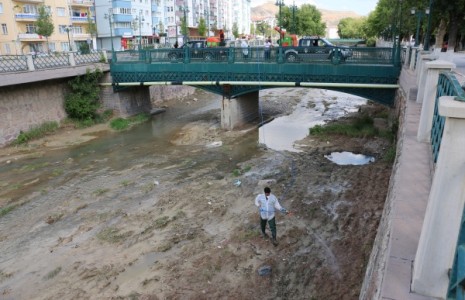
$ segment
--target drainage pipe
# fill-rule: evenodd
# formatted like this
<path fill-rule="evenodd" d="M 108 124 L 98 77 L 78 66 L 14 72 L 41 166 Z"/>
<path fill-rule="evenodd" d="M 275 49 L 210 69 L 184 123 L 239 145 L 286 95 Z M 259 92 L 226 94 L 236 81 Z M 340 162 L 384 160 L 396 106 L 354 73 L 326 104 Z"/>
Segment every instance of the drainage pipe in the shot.
<path fill-rule="evenodd" d="M 233 81 L 161 81 L 159 82 L 135 82 L 113 83 L 100 83 L 101 86 L 140 86 L 163 85 L 193 85 L 197 86 L 228 85 L 257 86 L 264 86 L 287 87 L 321 87 L 344 88 L 371 88 L 384 89 L 389 88 L 396 89 L 400 87 L 398 84 L 371 84 L 349 83 L 330 83 L 308 82 L 255 82 Z"/>

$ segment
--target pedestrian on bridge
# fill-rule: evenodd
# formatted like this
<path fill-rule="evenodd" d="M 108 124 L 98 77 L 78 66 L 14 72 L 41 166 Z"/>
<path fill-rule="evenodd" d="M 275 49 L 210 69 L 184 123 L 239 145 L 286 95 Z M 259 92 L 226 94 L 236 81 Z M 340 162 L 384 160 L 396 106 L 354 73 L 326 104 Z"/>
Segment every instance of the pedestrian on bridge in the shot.
<path fill-rule="evenodd" d="M 246 59 L 248 59 L 248 54 L 249 52 L 248 45 L 247 41 L 245 37 L 243 37 L 241 43 L 242 50 L 243 54 L 243 58 Z"/>
<path fill-rule="evenodd" d="M 264 187 L 264 194 L 259 194 L 255 199 L 255 205 L 259 208 L 260 218 L 260 222 L 263 238 L 270 238 L 266 232 L 266 225 L 268 222 L 272 236 L 272 242 L 274 246 L 278 245 L 276 238 L 277 238 L 276 224 L 275 217 L 275 210 L 279 210 L 280 212 L 286 214 L 290 214 L 287 210 L 281 206 L 276 196 L 271 193 L 271 189 L 268 187 Z"/>
<path fill-rule="evenodd" d="M 271 55 L 271 48 L 272 46 L 271 37 L 267 37 L 269 38 L 265 41 L 264 48 L 265 59 L 266 61 L 270 60 Z"/>

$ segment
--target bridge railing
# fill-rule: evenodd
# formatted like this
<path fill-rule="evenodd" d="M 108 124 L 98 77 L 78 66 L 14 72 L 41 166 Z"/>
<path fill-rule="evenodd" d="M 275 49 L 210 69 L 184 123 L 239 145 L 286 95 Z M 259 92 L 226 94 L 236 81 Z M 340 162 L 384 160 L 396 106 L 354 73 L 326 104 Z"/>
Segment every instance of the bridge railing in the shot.
<path fill-rule="evenodd" d="M 445 117 L 439 115 L 438 107 L 439 103 L 439 98 L 443 96 L 455 96 L 454 100 L 465 102 L 465 86 L 461 86 L 453 72 L 444 72 L 439 75 L 437 90 L 431 135 L 431 141 L 434 161 L 436 164 L 437 161 L 445 125 Z M 463 299 L 463 295 L 465 294 L 465 209 L 462 214 L 462 220 L 460 224 L 460 228 L 456 246 L 456 251 L 453 264 L 450 275 L 449 286 L 447 295 L 447 299 Z"/>
<path fill-rule="evenodd" d="M 431 139 L 433 159 L 436 164 L 436 162 L 439 154 L 441 142 L 443 134 L 445 119 L 443 116 L 439 115 L 438 104 L 439 106 L 439 98 L 442 96 L 455 96 L 457 101 L 465 101 L 465 92 L 456 78 L 452 72 L 446 72 L 439 75 L 435 104 L 432 127 L 431 132 Z"/>
<path fill-rule="evenodd" d="M 0 73 L 13 72 L 27 71 L 28 69 L 27 59 L 26 56 L 22 55 L 3 55 L 1 56 L 0 57 Z"/>
<path fill-rule="evenodd" d="M 49 69 L 89 64 L 99 62 L 106 62 L 106 54 L 102 52 L 97 52 L 85 54 L 69 52 L 58 52 L 56 53 L 49 53 L 21 55 L 4 55 L 0 56 L 0 73 L 31 71 L 45 69 Z"/>
<path fill-rule="evenodd" d="M 341 63 L 354 64 L 380 64 L 393 65 L 393 48 L 343 47 L 336 47 L 332 48 L 316 47 L 314 49 L 307 47 L 275 47 L 266 52 L 263 46 L 245 48 L 237 47 L 225 47 L 196 49 L 194 48 L 169 48 L 161 49 L 120 51 L 115 53 L 115 63 L 189 63 L 193 62 L 212 63 L 243 63 L 247 62 L 270 63 L 318 63 L 325 64 L 330 63 L 337 64 Z"/>

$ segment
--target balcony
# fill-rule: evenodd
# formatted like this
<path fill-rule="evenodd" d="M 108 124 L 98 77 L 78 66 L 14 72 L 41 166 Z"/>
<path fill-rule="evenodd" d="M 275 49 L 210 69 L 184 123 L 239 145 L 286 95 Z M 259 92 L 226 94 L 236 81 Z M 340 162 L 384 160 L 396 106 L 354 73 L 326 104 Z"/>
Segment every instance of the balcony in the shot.
<path fill-rule="evenodd" d="M 85 16 L 81 17 L 76 17 L 75 16 L 71 17 L 72 24 L 73 23 L 88 23 L 89 20 L 95 21 L 95 17 L 89 17 Z"/>
<path fill-rule="evenodd" d="M 28 3 L 44 3 L 44 0 L 14 0 L 15 2 Z"/>
<path fill-rule="evenodd" d="M 72 7 L 92 7 L 94 5 L 94 1 L 92 0 L 70 0 L 69 3 Z"/>
<path fill-rule="evenodd" d="M 45 37 L 39 35 L 35 33 L 19 33 L 18 35 L 18 39 L 21 41 L 45 41 Z"/>
<path fill-rule="evenodd" d="M 74 40 L 82 41 L 83 40 L 87 40 L 92 38 L 91 35 L 92 34 L 86 33 L 74 33 L 73 36 Z"/>
<path fill-rule="evenodd" d="M 16 16 L 15 17 L 16 21 L 36 21 L 38 19 L 39 15 L 35 13 L 18 13 L 14 15 Z"/>

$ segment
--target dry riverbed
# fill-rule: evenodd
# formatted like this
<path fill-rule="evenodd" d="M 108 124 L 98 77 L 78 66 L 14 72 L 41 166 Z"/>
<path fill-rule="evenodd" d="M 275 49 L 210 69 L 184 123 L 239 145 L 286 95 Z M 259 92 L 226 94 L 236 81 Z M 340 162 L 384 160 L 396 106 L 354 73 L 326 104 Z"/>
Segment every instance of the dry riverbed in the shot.
<path fill-rule="evenodd" d="M 28 189 L 20 198 L 12 198 L 4 184 L 0 193 L 0 209 L 17 204 L 12 211 L 0 217 L 0 299 L 336 299 L 357 299 L 386 197 L 392 165 L 382 159 L 391 143 L 383 138 L 351 138 L 343 136 L 327 136 L 323 138 L 309 136 L 298 142 L 302 152 L 279 152 L 261 147 L 259 154 L 235 166 L 235 170 L 225 170 L 221 161 L 214 160 L 192 168 L 193 162 L 179 153 L 178 163 L 165 164 L 164 169 L 154 169 L 151 162 L 137 164 L 128 169 L 115 171 L 90 166 L 90 171 L 67 181 L 63 186 L 50 186 L 45 190 Z M 23 148 L 8 147 L 0 150 L 0 164 L 10 164 L 58 147 L 68 147 L 99 136 L 102 130 L 109 130 L 106 124 L 83 130 L 66 129 Z M 192 123 L 181 129 L 171 142 L 177 145 L 195 145 L 203 147 L 221 140 L 220 150 L 231 148 L 250 128 L 232 132 L 221 130 L 216 122 L 209 121 Z M 281 204 L 293 213 L 288 216 L 277 214 L 278 239 L 279 245 L 275 247 L 260 235 L 258 213 L 253 204 L 254 198 L 267 184 L 281 200 Z M 283 98 L 262 97 L 263 109 L 267 117 L 288 114 L 299 101 L 298 97 Z M 336 165 L 323 156 L 335 151 L 349 151 L 374 156 L 375 162 L 365 165 Z M 169 107 L 180 105 L 203 106 L 202 96 L 194 95 L 175 101 L 167 101 L 162 104 Z M 378 116 L 383 108 L 370 102 L 360 110 Z M 337 122 L 349 122 L 352 117 L 347 116 Z"/>

